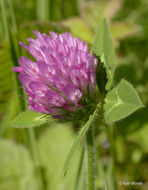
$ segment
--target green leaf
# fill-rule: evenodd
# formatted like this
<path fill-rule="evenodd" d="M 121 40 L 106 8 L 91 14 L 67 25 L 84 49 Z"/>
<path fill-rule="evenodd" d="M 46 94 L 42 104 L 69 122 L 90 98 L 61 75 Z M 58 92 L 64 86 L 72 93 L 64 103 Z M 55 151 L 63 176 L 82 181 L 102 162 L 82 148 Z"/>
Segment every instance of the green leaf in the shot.
<path fill-rule="evenodd" d="M 92 52 L 97 56 L 95 57 L 99 57 L 104 64 L 105 70 L 106 68 L 107 78 L 108 80 L 106 85 L 105 88 L 107 90 L 109 90 L 111 87 L 113 79 L 114 73 L 114 51 L 112 42 L 108 25 L 106 20 L 104 18 L 99 24 L 99 25 L 96 31 L 94 42 L 92 49 Z"/>
<path fill-rule="evenodd" d="M 93 123 L 95 120 L 97 115 L 100 108 L 100 104 L 98 104 L 96 109 L 93 115 L 90 115 L 89 119 L 86 123 L 80 130 L 78 134 L 74 140 L 74 141 L 70 150 L 67 156 L 66 160 L 64 164 L 64 169 L 63 167 L 64 174 L 66 174 L 69 164 L 76 150 L 78 145 L 85 135 L 88 130 L 93 124 Z"/>
<path fill-rule="evenodd" d="M 127 37 L 132 36 L 140 32 L 141 32 L 141 28 L 140 26 L 133 23 L 127 22 L 121 22 L 117 21 L 119 22 L 115 21 L 117 22 L 113 22 L 111 26 L 111 33 L 113 37 L 113 38 L 118 39 L 123 39 Z"/>
<path fill-rule="evenodd" d="M 148 153 L 148 142 L 147 138 L 148 130 L 148 123 L 144 123 L 142 126 L 141 123 L 139 129 L 130 134 L 127 134 L 127 139 L 131 142 L 133 142 L 141 148 L 141 150 Z"/>
<path fill-rule="evenodd" d="M 105 121 L 108 123 L 114 122 L 122 119 L 126 117 L 138 109 L 142 107 L 143 107 L 143 105 L 136 91 L 132 85 L 130 83 L 123 79 L 118 85 L 118 86 L 110 91 L 107 95 L 105 99 L 104 109 L 105 113 Z"/>
<path fill-rule="evenodd" d="M 99 21 L 105 17 L 108 19 L 106 20 L 112 20 L 112 19 L 116 14 L 120 8 L 121 4 L 122 3 L 118 0 L 114 0 L 110 1 L 83 1 L 81 4 L 80 8 L 80 12 L 84 20 L 88 23 L 89 23 L 91 29 L 94 31 L 98 22 Z"/>
<path fill-rule="evenodd" d="M 28 151 L 24 146 L 20 145 L 17 144 L 11 141 L 3 139 L 0 139 L 0 172 L 0 189 L 3 190 L 27 190 L 38 190 L 35 180 L 34 170 L 33 163 L 30 156 Z"/>
<path fill-rule="evenodd" d="M 51 116 L 44 115 L 36 112 L 26 111 L 21 113 L 10 123 L 13 127 L 22 128 L 36 127 L 41 125 L 47 123 L 50 117 Z"/>
<path fill-rule="evenodd" d="M 58 190 L 62 188 L 64 190 L 75 190 L 75 187 L 74 189 L 77 173 L 80 157 L 80 147 L 74 156 L 72 160 L 72 164 L 69 166 L 69 170 L 68 175 L 64 178 L 63 171 L 63 164 L 65 160 L 66 155 L 75 137 L 72 129 L 73 127 L 72 123 L 70 122 L 63 122 L 65 123 L 52 124 L 50 128 L 47 128 L 47 130 L 43 132 L 39 139 L 37 143 L 38 152 L 40 160 L 40 164 L 45 170 L 44 175 L 46 183 L 46 189 L 49 190 Z"/>
<path fill-rule="evenodd" d="M 6 114 L 4 116 L 1 120 L 0 133 L 0 137 L 4 135 L 7 130 L 7 129 L 11 129 L 8 127 L 10 127 L 10 123 L 16 116 L 19 112 L 19 109 L 18 100 L 16 96 L 11 96 L 13 97 L 9 100 L 8 105 L 6 110 Z"/>
<path fill-rule="evenodd" d="M 73 35 L 80 38 L 88 43 L 92 43 L 93 36 L 92 32 L 89 27 L 85 21 L 85 20 L 82 19 L 78 17 L 73 17 L 71 18 L 70 18 L 66 20 L 65 20 L 61 23 L 63 23 L 63 26 L 67 27 Z M 75 27 L 76 26 L 78 27 Z"/>

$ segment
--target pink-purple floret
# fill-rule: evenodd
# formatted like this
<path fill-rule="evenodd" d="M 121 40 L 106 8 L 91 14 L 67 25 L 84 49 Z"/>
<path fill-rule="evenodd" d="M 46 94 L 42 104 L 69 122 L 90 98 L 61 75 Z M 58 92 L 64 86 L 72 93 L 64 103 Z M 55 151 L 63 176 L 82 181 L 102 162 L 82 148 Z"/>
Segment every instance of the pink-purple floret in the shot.
<path fill-rule="evenodd" d="M 33 31 L 37 39 L 28 38 L 29 46 L 26 45 L 20 41 L 20 45 L 23 47 L 35 58 L 36 62 L 33 61 L 24 56 L 20 57 L 19 62 L 20 67 L 14 67 L 13 70 L 20 73 L 19 75 L 19 79 L 22 84 L 24 89 L 29 96 L 29 108 L 34 111 L 43 113 L 50 114 L 55 117 L 62 116 L 66 110 L 71 112 L 77 110 L 78 107 L 81 108 L 80 101 L 83 96 L 93 92 L 95 88 L 96 82 L 95 76 L 96 74 L 97 60 L 94 56 L 90 54 L 87 44 L 78 38 L 73 37 L 70 33 L 67 32 L 62 34 L 58 34 L 50 31 L 50 36 L 41 33 L 37 31 Z"/>

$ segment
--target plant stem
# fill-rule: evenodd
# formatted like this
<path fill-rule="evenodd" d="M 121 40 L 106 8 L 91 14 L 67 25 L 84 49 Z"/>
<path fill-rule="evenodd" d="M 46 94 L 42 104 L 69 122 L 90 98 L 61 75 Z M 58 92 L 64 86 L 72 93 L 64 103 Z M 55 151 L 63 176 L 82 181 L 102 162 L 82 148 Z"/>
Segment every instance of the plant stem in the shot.
<path fill-rule="evenodd" d="M 94 149 L 93 131 L 93 127 L 91 127 L 88 132 L 86 138 L 87 155 L 87 162 L 88 176 L 87 183 L 88 181 L 88 186 L 87 190 L 95 190 L 95 164 Z"/>
<path fill-rule="evenodd" d="M 110 126 L 108 129 L 108 137 L 111 148 L 110 149 L 111 161 L 112 167 L 111 180 L 110 180 L 112 183 L 112 188 L 110 188 L 116 190 L 117 189 L 116 184 L 115 168 L 115 145 L 114 141 L 115 143 L 114 130 L 114 126 Z"/>
<path fill-rule="evenodd" d="M 31 156 L 34 161 L 34 164 L 37 168 L 38 166 L 38 162 L 36 148 L 35 136 L 34 132 L 32 128 L 28 129 L 25 129 L 28 142 L 28 144 Z"/>
<path fill-rule="evenodd" d="M 31 128 L 29 129 L 25 129 L 27 138 L 28 145 L 33 162 L 34 160 L 35 171 L 36 169 L 36 174 L 40 187 L 39 189 L 44 190 L 46 189 L 44 181 L 45 181 L 44 176 L 43 177 L 42 173 L 39 163 L 38 154 L 36 144 L 36 140 L 34 130 L 35 129 Z"/>
<path fill-rule="evenodd" d="M 78 169 L 76 178 L 75 187 L 74 189 L 76 190 L 80 190 L 81 186 L 82 177 L 83 167 L 84 157 L 85 147 L 83 147 L 82 150 L 80 160 Z"/>

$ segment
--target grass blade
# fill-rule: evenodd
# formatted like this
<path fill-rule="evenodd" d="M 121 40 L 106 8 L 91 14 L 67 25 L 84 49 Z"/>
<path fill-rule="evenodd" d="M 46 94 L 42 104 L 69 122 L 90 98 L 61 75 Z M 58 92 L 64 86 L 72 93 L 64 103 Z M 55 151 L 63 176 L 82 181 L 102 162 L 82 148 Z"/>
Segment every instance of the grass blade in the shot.
<path fill-rule="evenodd" d="M 13 26 L 15 33 L 18 33 L 17 23 L 16 22 L 16 18 L 14 12 L 13 1 L 12 0 L 8 0 L 9 5 L 10 9 L 10 13 L 12 21 Z"/>
<path fill-rule="evenodd" d="M 8 25 L 6 15 L 4 3 L 4 0 L 1 0 L 1 8 L 2 18 L 4 30 L 5 36 L 8 37 L 9 36 L 8 33 Z"/>

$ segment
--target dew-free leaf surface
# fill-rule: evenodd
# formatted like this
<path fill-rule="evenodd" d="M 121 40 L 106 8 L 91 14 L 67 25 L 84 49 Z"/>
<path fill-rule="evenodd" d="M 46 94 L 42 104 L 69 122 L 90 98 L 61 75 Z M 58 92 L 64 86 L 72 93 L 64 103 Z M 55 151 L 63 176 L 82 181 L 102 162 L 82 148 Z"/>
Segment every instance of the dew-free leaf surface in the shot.
<path fill-rule="evenodd" d="M 107 95 L 105 99 L 104 109 L 105 113 L 105 120 L 107 123 L 111 123 L 122 119 L 126 117 L 138 109 L 142 107 L 143 107 L 143 105 L 136 91 L 132 85 L 130 83 L 123 79 L 118 85 L 118 86 L 111 90 Z"/>
<path fill-rule="evenodd" d="M 51 116 L 44 115 L 36 112 L 27 111 L 20 113 L 11 123 L 11 124 L 13 127 L 22 128 L 36 127 L 41 125 L 47 123 L 50 117 Z"/>
<path fill-rule="evenodd" d="M 110 89 L 112 84 L 114 73 L 114 50 L 113 46 L 109 29 L 107 22 L 104 18 L 99 24 L 95 34 L 94 43 L 92 48 L 92 52 L 98 57 L 99 57 L 104 64 L 105 69 L 106 69 L 107 78 L 108 80 L 105 89 L 108 90 Z"/>
<path fill-rule="evenodd" d="M 36 184 L 35 185 L 34 171 L 33 164 L 30 156 L 29 153 L 25 147 L 21 145 L 19 145 L 9 140 L 0 139 L 0 189 L 3 190 L 27 190 L 25 189 L 32 190 L 38 190 L 38 188 Z"/>

